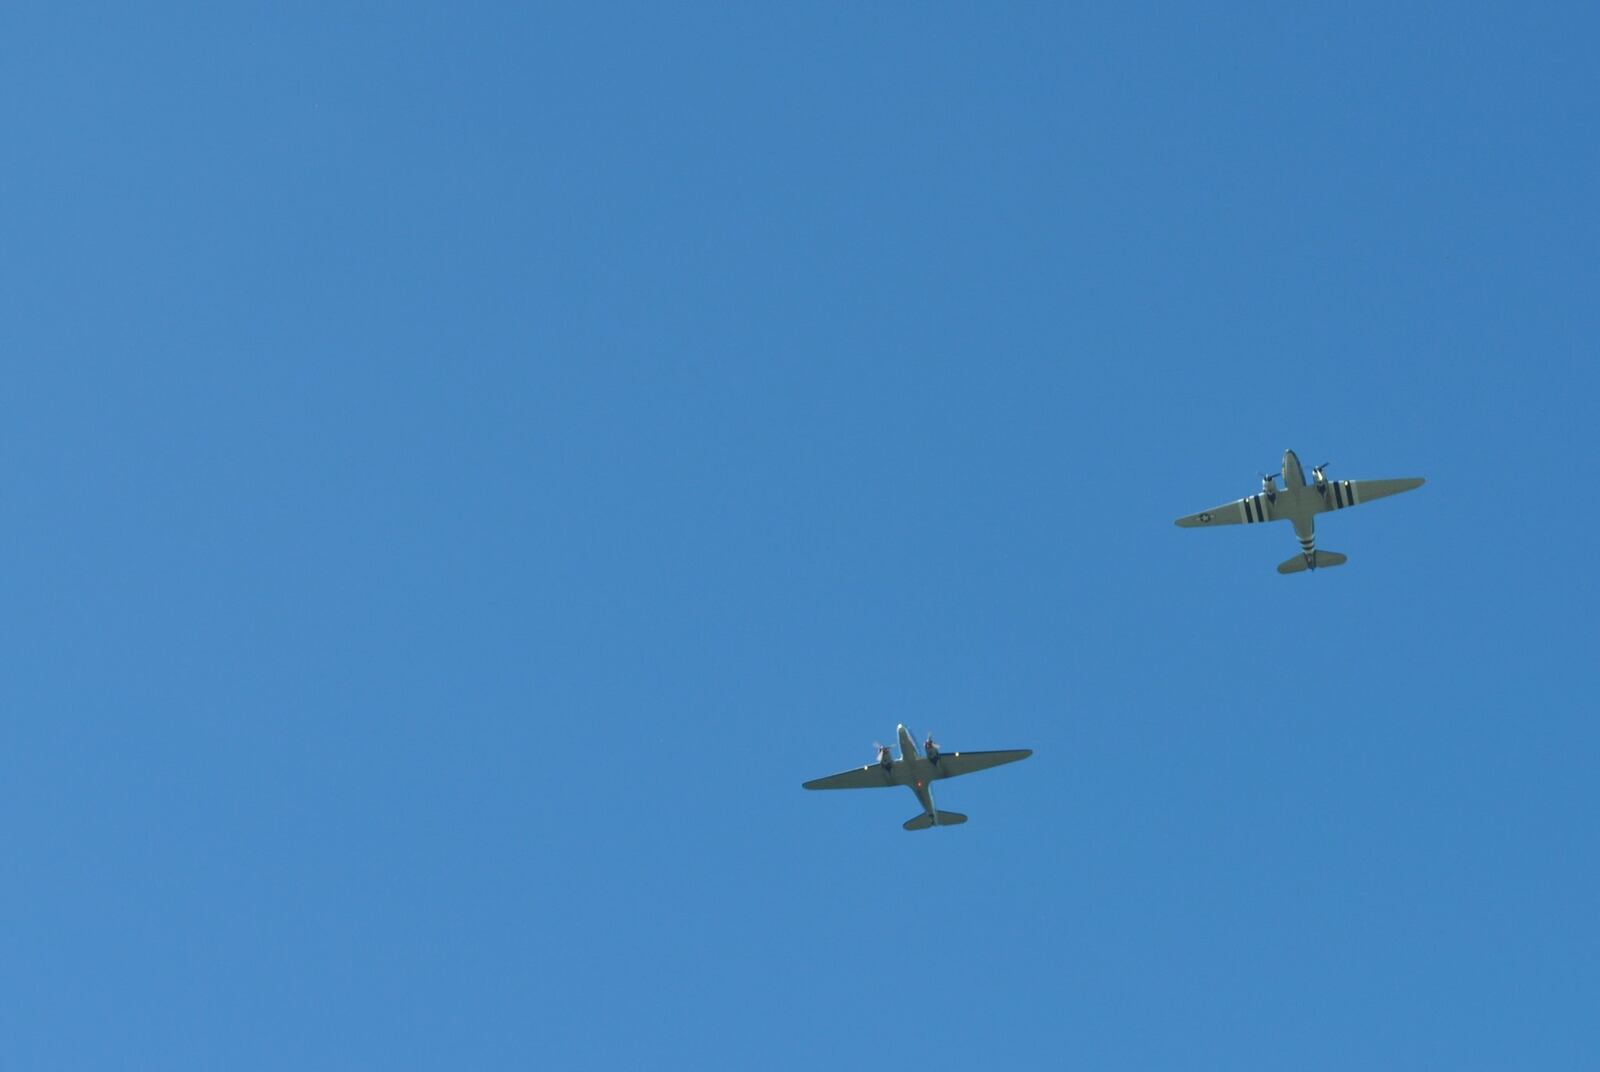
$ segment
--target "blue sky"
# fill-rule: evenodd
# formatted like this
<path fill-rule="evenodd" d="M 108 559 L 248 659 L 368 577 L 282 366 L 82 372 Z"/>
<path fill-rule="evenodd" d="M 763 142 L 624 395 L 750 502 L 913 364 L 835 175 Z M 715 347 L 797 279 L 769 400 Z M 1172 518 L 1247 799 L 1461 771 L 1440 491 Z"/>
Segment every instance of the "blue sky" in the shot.
<path fill-rule="evenodd" d="M 0 1061 L 12 1068 L 818 1067 L 820 1063 L 1119 1068 L 1584 1067 L 1600 1058 L 1592 554 L 1600 91 L 1588 8 L 1483 4 L 1329 9 L 902 5 L 729 7 L 296 4 L 126 6 L 16 3 L 0 15 L 1 243 L 0 600 L 0 835 Z M 1171 519 L 1249 492 L 1288 446 L 1342 478 L 1426 475 L 1422 491 L 1323 520 L 1318 546 L 1350 555 L 1339 571 L 1283 578 L 1287 526 L 1180 532 Z M 1028 763 L 941 786 L 939 804 L 973 816 L 963 828 L 907 835 L 910 793 L 804 794 L 799 782 L 865 761 L 901 720 L 953 748 L 1034 747 Z"/>

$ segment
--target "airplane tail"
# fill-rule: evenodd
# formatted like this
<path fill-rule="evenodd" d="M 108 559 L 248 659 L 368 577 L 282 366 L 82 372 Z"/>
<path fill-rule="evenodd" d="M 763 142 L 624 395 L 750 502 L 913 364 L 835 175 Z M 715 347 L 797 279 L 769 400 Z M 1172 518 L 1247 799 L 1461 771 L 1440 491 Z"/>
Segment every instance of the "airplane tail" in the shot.
<path fill-rule="evenodd" d="M 1314 567 L 1304 555 L 1298 555 L 1278 565 L 1277 570 L 1280 574 L 1288 574 L 1301 572 L 1314 568 L 1325 568 L 1340 565 L 1347 561 L 1347 557 L 1341 553 L 1318 550 L 1314 553 Z"/>
<path fill-rule="evenodd" d="M 923 813 L 904 823 L 903 828 L 909 831 L 926 829 L 935 825 L 944 826 L 958 825 L 966 822 L 968 817 L 964 814 L 945 811 L 937 811 L 933 814 Z"/>

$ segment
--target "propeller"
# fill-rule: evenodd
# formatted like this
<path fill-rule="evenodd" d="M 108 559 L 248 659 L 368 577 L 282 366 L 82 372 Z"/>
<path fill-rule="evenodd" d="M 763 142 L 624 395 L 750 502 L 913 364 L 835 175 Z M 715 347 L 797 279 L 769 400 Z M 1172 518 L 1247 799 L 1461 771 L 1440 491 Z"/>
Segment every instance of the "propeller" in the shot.
<path fill-rule="evenodd" d="M 1331 464 L 1331 462 L 1325 462 L 1320 465 L 1313 467 L 1312 472 L 1315 474 L 1322 474 Z"/>
<path fill-rule="evenodd" d="M 1276 473 L 1269 475 L 1265 473 L 1257 472 L 1264 486 L 1265 485 L 1270 482 L 1275 483 L 1282 473 Z"/>

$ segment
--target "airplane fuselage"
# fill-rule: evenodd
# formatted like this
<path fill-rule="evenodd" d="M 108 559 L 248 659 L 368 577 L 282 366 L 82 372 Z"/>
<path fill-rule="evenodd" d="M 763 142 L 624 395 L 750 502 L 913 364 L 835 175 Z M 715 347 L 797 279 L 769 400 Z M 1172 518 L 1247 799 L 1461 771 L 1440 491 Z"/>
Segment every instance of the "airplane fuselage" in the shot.
<path fill-rule="evenodd" d="M 1281 473 L 1287 490 L 1305 487 L 1304 472 L 1298 459 L 1293 450 L 1286 450 L 1283 457 Z"/>
<path fill-rule="evenodd" d="M 891 773 L 897 783 L 906 785 L 913 790 L 926 814 L 931 815 L 936 814 L 929 784 L 933 778 L 938 776 L 936 765 L 938 760 L 920 756 L 914 739 L 907 727 L 900 723 L 897 728 L 901 757 L 893 766 Z"/>
<path fill-rule="evenodd" d="M 1314 569 L 1316 564 L 1314 519 L 1317 514 L 1355 504 L 1354 494 L 1349 481 L 1326 481 L 1319 470 L 1314 472 L 1317 479 L 1308 485 L 1301 462 L 1291 448 L 1283 453 L 1281 473 L 1285 488 L 1276 490 L 1270 478 L 1266 478 L 1262 492 L 1244 502 L 1245 519 L 1250 522 L 1288 520 L 1292 523 L 1308 568 Z"/>

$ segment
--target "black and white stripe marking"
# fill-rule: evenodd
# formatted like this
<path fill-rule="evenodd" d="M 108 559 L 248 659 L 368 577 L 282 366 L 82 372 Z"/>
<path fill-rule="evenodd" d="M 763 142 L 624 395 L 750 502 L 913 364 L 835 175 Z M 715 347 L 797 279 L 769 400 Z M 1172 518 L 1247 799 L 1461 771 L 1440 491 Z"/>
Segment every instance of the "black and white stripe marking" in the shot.
<path fill-rule="evenodd" d="M 1298 537 L 1302 552 L 1308 568 L 1316 569 L 1315 536 L 1313 532 L 1310 536 Z"/>

